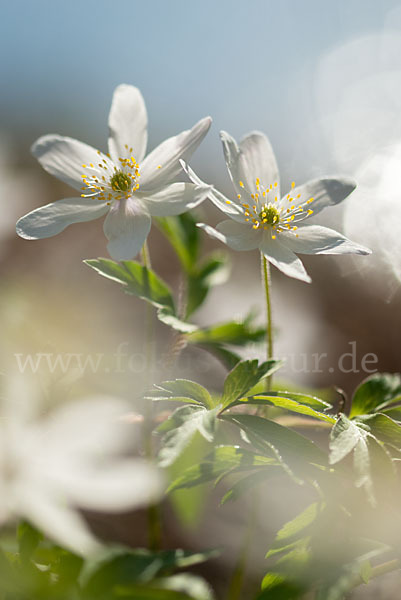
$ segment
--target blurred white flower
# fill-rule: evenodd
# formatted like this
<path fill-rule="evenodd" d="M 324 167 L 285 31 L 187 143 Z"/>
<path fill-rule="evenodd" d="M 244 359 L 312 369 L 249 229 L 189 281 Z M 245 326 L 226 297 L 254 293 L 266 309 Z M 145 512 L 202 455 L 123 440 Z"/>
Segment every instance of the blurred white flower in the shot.
<path fill-rule="evenodd" d="M 19 518 L 25 518 L 56 542 L 80 554 L 87 555 L 97 550 L 100 544 L 90 531 L 78 508 L 110 512 L 127 510 L 143 506 L 158 499 L 162 493 L 162 483 L 161 476 L 156 468 L 145 460 L 127 456 L 132 444 L 133 430 L 122 417 L 129 409 L 126 402 L 115 398 L 105 397 L 88 398 L 60 405 L 45 415 L 41 414 L 40 404 L 30 397 L 27 401 L 19 395 L 2 401 L 0 416 L 0 524 Z"/>
<path fill-rule="evenodd" d="M 381 289 L 387 293 L 392 292 L 391 286 L 393 281 L 391 274 L 401 283 L 401 197 L 399 192 L 400 186 L 401 142 L 379 150 L 364 163 L 357 172 L 358 180 L 362 183 L 346 207 L 344 213 L 344 229 L 349 234 L 368 244 L 373 250 L 373 259 L 367 266 L 366 275 L 381 276 L 385 287 Z"/>
<path fill-rule="evenodd" d="M 26 239 L 39 239 L 54 236 L 73 223 L 90 221 L 108 213 L 104 225 L 104 233 L 109 241 L 108 251 L 115 260 L 131 259 L 138 254 L 148 235 L 151 227 L 151 216 L 178 215 L 196 206 L 206 198 L 209 186 L 186 183 L 171 183 L 181 170 L 179 159 L 188 160 L 208 132 L 211 122 L 210 116 L 202 119 L 191 129 L 166 140 L 145 157 L 147 142 L 147 113 L 142 95 L 136 87 L 124 84 L 117 87 L 114 94 L 109 117 L 109 151 L 107 155 L 77 140 L 52 134 L 40 138 L 32 147 L 32 151 L 45 170 L 81 192 L 80 197 L 66 198 L 39 208 L 22 217 L 17 224 L 17 234 Z"/>
<path fill-rule="evenodd" d="M 269 141 L 263 133 L 255 132 L 247 135 L 238 146 L 234 139 L 226 132 L 221 132 L 221 136 L 227 167 L 236 192 L 236 199 L 230 200 L 214 189 L 208 195 L 215 205 L 231 218 L 218 224 L 216 229 L 204 224 L 198 224 L 211 236 L 225 243 L 234 250 L 252 250 L 258 248 L 271 263 L 287 275 L 307 282 L 311 281 L 301 261 L 294 253 L 307 254 L 369 254 L 370 250 L 354 243 L 332 229 L 316 225 L 305 225 L 305 221 L 328 206 L 337 204 L 346 198 L 356 187 L 352 178 L 340 177 L 316 179 L 296 188 L 293 182 L 290 192 L 284 196 L 280 197 L 279 173 L 275 157 Z M 194 183 L 206 185 L 188 168 L 188 175 Z"/>

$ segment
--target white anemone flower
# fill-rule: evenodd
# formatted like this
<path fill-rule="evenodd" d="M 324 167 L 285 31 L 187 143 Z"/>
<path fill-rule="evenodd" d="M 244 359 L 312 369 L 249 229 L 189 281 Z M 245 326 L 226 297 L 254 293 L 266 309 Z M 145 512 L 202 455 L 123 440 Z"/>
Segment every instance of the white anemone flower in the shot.
<path fill-rule="evenodd" d="M 109 116 L 109 153 L 105 154 L 77 140 L 52 134 L 41 137 L 33 144 L 32 152 L 46 171 L 80 191 L 79 197 L 66 198 L 36 209 L 20 219 L 16 225 L 17 234 L 26 239 L 40 239 L 54 236 L 73 223 L 90 221 L 108 213 L 104 223 L 104 232 L 108 240 L 108 251 L 114 260 L 129 260 L 138 254 L 148 235 L 151 227 L 151 216 L 167 216 L 180 214 L 198 205 L 207 197 L 208 186 L 172 181 L 181 171 L 180 159 L 188 160 L 208 132 L 211 122 L 210 116 L 202 119 L 190 129 L 166 140 L 145 157 L 147 142 L 147 114 L 143 98 L 139 90 L 134 86 L 122 84 L 115 89 Z"/>
<path fill-rule="evenodd" d="M 143 506 L 160 498 L 163 491 L 162 478 L 157 468 L 143 459 L 128 456 L 132 445 L 132 428 L 123 418 L 129 408 L 126 402 L 115 398 L 104 397 L 88 398 L 63 404 L 44 416 L 40 414 L 40 403 L 21 401 L 19 396 L 10 400 L 2 400 L 0 418 L 0 524 L 5 524 L 19 518 L 25 518 L 57 543 L 81 555 L 90 555 L 101 547 L 100 543 L 90 531 L 78 508 L 106 512 L 120 512 Z"/>
<path fill-rule="evenodd" d="M 237 196 L 231 201 L 213 187 L 208 196 L 218 208 L 230 218 L 218 224 L 215 229 L 203 223 L 198 224 L 211 236 L 223 242 L 235 250 L 250 250 L 259 249 L 267 260 L 288 276 L 307 282 L 311 280 L 297 254 L 370 254 L 370 250 L 353 242 L 334 230 L 317 225 L 306 224 L 307 218 L 317 214 L 327 206 L 338 204 L 352 192 L 357 184 L 349 177 L 322 178 L 310 181 L 298 188 L 292 183 L 290 192 L 281 197 L 278 168 L 270 142 L 265 135 L 259 132 L 250 133 L 238 144 L 227 132 L 221 132 L 221 136 L 227 168 Z M 186 166 L 187 172 L 191 180 L 198 185 L 205 185 L 193 171 Z"/>

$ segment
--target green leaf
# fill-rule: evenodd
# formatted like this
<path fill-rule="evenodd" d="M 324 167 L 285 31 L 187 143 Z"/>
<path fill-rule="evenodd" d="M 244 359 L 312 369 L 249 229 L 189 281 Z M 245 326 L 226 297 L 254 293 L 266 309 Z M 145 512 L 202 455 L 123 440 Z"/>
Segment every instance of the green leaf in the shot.
<path fill-rule="evenodd" d="M 277 460 L 245 450 L 238 446 L 218 446 L 200 464 L 195 464 L 187 469 L 176 479 L 172 483 L 167 491 L 170 492 L 177 489 L 193 487 L 203 483 L 217 479 L 221 475 L 227 472 L 235 469 L 240 470 L 250 470 L 264 466 L 277 466 Z"/>
<path fill-rule="evenodd" d="M 176 516 L 180 524 L 186 528 L 194 528 L 198 526 L 207 505 L 207 498 L 211 490 L 207 485 L 203 485 L 195 487 L 178 489 L 170 494 L 169 499 Z M 210 451 L 211 445 L 200 433 L 196 432 L 184 452 L 180 454 L 173 464 L 168 467 L 166 475 L 170 482 L 175 480 L 190 467 L 203 461 L 205 457 Z"/>
<path fill-rule="evenodd" d="M 228 375 L 225 381 L 223 390 L 222 401 L 223 409 L 227 408 L 240 398 L 244 396 L 263 378 L 271 374 L 280 368 L 282 361 L 270 360 L 259 365 L 257 360 L 242 361 L 236 365 L 232 371 Z"/>
<path fill-rule="evenodd" d="M 385 443 L 393 446 L 401 450 L 401 425 L 392 419 L 387 415 L 381 413 L 377 413 L 373 415 L 359 417 L 358 420 L 369 427 L 370 432 L 378 439 Z"/>
<path fill-rule="evenodd" d="M 330 464 L 335 464 L 345 458 L 357 445 L 362 440 L 366 440 L 367 434 L 366 429 L 362 429 L 358 424 L 350 420 L 343 414 L 341 414 L 331 432 L 330 447 Z"/>
<path fill-rule="evenodd" d="M 206 350 L 215 356 L 229 369 L 233 369 L 237 363 L 241 361 L 241 357 L 226 346 L 228 345 L 243 346 L 249 343 L 257 342 L 263 339 L 265 335 L 265 328 L 255 327 L 252 324 L 255 315 L 251 313 L 242 321 L 233 321 L 222 323 L 206 328 L 200 328 L 186 336 L 187 341 L 200 347 Z"/>
<path fill-rule="evenodd" d="M 242 321 L 230 321 L 206 328 L 202 328 L 191 334 L 187 338 L 190 343 L 197 344 L 228 344 L 242 346 L 249 343 L 261 341 L 266 334 L 265 329 L 258 327 L 253 327 L 249 319 Z"/>
<path fill-rule="evenodd" d="M 332 408 L 325 402 L 316 398 L 306 396 L 299 394 L 284 392 L 269 392 L 264 395 L 255 395 L 250 397 L 238 399 L 235 403 L 236 405 L 245 404 L 251 404 L 273 406 L 293 412 L 316 418 L 331 424 L 335 424 L 336 418 L 316 410 L 310 406 L 311 401 L 316 405 L 318 402 L 323 409 Z M 306 399 L 306 404 L 303 400 Z"/>
<path fill-rule="evenodd" d="M 344 459 L 349 453 L 353 452 L 353 463 L 356 476 L 355 483 L 356 487 L 364 487 L 368 496 L 369 501 L 374 505 L 375 503 L 375 497 L 373 491 L 373 486 L 371 470 L 371 462 L 369 454 L 368 438 L 369 432 L 365 429 L 363 425 L 350 420 L 346 416 L 342 414 L 333 428 L 331 433 L 330 442 L 330 463 L 335 464 Z"/>
<path fill-rule="evenodd" d="M 280 463 L 274 459 L 269 459 L 264 456 L 265 460 L 269 460 L 272 462 L 266 467 L 259 467 L 258 470 L 252 472 L 243 477 L 234 484 L 224 495 L 220 503 L 222 505 L 229 501 L 237 501 L 241 496 L 249 494 L 250 490 L 257 485 L 264 483 L 268 479 L 283 472 L 280 469 L 274 468 L 278 466 L 281 467 Z"/>
<path fill-rule="evenodd" d="M 198 258 L 200 247 L 200 231 L 196 224 L 196 219 L 188 212 L 175 217 L 168 217 L 161 219 L 156 219 L 157 224 L 172 246 L 176 253 L 183 267 L 187 272 L 191 272 Z"/>
<path fill-rule="evenodd" d="M 230 370 L 235 367 L 237 363 L 241 362 L 241 356 L 234 352 L 228 349 L 222 344 L 198 344 L 198 347 L 204 349 L 212 355 L 216 357 L 223 365 L 225 367 Z"/>
<path fill-rule="evenodd" d="M 258 449 L 264 449 L 267 453 L 272 447 L 285 462 L 290 461 L 293 465 L 308 462 L 319 465 L 326 466 L 327 462 L 326 454 L 310 440 L 292 430 L 273 421 L 253 415 L 224 414 L 221 418 L 238 426 L 248 434 L 253 434 L 253 440 L 258 444 Z"/>
<path fill-rule="evenodd" d="M 304 595 L 306 591 L 305 587 L 300 584 L 286 580 L 286 576 L 276 573 L 268 573 L 264 578 L 262 584 L 263 591 L 257 596 L 255 600 L 300 600 Z"/>
<path fill-rule="evenodd" d="M 267 395 L 271 398 L 277 397 L 282 398 L 293 400 L 293 401 L 319 411 L 325 411 L 333 408 L 331 404 L 317 397 L 302 393 L 286 391 L 269 391 Z"/>
<path fill-rule="evenodd" d="M 305 534 L 309 531 L 311 527 L 324 507 L 323 503 L 312 503 L 294 518 L 286 523 L 278 532 L 274 541 L 265 557 L 268 558 L 291 547 L 301 539 L 304 539 Z"/>
<path fill-rule="evenodd" d="M 317 591 L 315 598 L 318 600 L 344 600 L 344 598 L 348 597 L 348 593 L 355 587 L 355 583 L 360 573 L 360 565 L 357 560 L 352 563 L 344 566 L 336 572 L 334 576 L 332 575 L 329 581 L 322 584 Z"/>
<path fill-rule="evenodd" d="M 158 309 L 157 316 L 160 321 L 179 332 L 187 334 L 195 332 L 198 328 L 194 325 L 188 323 L 184 321 L 177 316 L 173 297 L 169 286 L 152 270 L 134 261 L 123 261 L 120 263 L 107 259 L 101 258 L 97 259 L 83 261 L 103 276 L 119 283 L 123 286 L 126 293 L 134 295 L 148 302 Z"/>
<path fill-rule="evenodd" d="M 203 579 L 198 576 L 186 573 L 172 576 L 156 582 L 154 583 L 157 584 L 164 590 L 174 591 L 180 593 L 180 596 L 177 596 L 177 600 L 181 597 L 181 594 L 186 594 L 183 597 L 195 600 L 213 600 L 214 597 L 210 587 Z M 167 600 L 167 596 L 160 596 L 160 600 Z"/>
<path fill-rule="evenodd" d="M 359 574 L 361 578 L 365 584 L 368 584 L 371 577 L 373 571 L 372 566 L 369 560 L 367 560 L 361 563 L 360 567 Z"/>
<path fill-rule="evenodd" d="M 220 251 L 212 253 L 200 264 L 198 263 L 200 244 L 199 229 L 196 225 L 196 220 L 188 213 L 175 217 L 170 217 L 157 220 L 158 225 L 171 244 L 179 259 L 187 278 L 187 304 L 185 313 L 186 319 L 203 303 L 211 287 L 225 282 L 230 274 L 229 257 L 227 253 Z"/>
<path fill-rule="evenodd" d="M 108 549 L 96 558 L 88 561 L 81 575 L 80 580 L 85 598 L 103 598 L 114 597 L 113 593 L 116 587 L 130 594 L 147 589 L 147 583 L 153 588 L 181 590 L 179 586 L 165 584 L 166 580 L 159 580 L 155 578 L 168 573 L 178 568 L 186 568 L 206 561 L 218 555 L 217 551 L 212 551 L 192 553 L 184 550 L 172 550 L 156 552 L 152 552 L 145 550 L 131 550 L 120 547 Z M 139 600 L 143 595 L 130 596 Z M 144 598 L 153 598 L 153 596 L 144 594 Z M 130 597 L 123 593 L 122 597 Z"/>
<path fill-rule="evenodd" d="M 166 400 L 190 403 L 190 402 L 204 406 L 207 408 L 215 408 L 216 405 L 207 389 L 195 382 L 184 379 L 177 379 L 172 381 L 166 381 L 156 385 L 157 391 L 155 391 L 146 397 L 153 400 Z"/>
<path fill-rule="evenodd" d="M 393 407 L 387 408 L 380 411 L 384 414 L 385 414 L 394 420 L 394 421 L 399 422 L 401 421 L 401 406 L 397 406 Z"/>
<path fill-rule="evenodd" d="M 198 432 L 209 442 L 213 441 L 217 425 L 217 416 L 219 408 L 208 410 L 201 406 L 189 405 L 177 409 L 157 431 L 167 432 L 163 438 L 162 442 L 162 446 L 159 453 L 159 463 L 161 467 L 166 467 L 173 463 L 188 445 L 196 432 Z"/>
<path fill-rule="evenodd" d="M 199 328 L 192 324 L 186 322 L 181 319 L 172 313 L 171 309 L 168 307 L 158 309 L 157 313 L 157 317 L 161 322 L 175 330 L 179 332 L 184 334 L 191 333 L 197 330 Z"/>
<path fill-rule="evenodd" d="M 175 309 L 172 294 L 167 284 L 153 271 L 135 261 L 123 261 L 120 263 L 107 259 L 101 258 L 97 259 L 83 261 L 89 266 L 103 276 L 119 283 L 124 286 L 124 292 L 134 295 L 149 302 L 154 306 L 160 308 L 168 308 L 174 315 Z"/>
<path fill-rule="evenodd" d="M 362 382 L 362 383 L 357 389 L 354 395 L 350 414 L 350 418 L 360 415 L 376 411 L 388 406 L 392 403 L 401 400 L 401 376 L 390 374 L 374 374 Z"/>
<path fill-rule="evenodd" d="M 74 585 L 80 574 L 84 564 L 84 559 L 80 556 L 74 554 L 62 548 L 58 548 L 57 559 L 51 571 L 56 574 L 58 582 L 68 588 Z"/>
<path fill-rule="evenodd" d="M 21 521 L 18 526 L 17 533 L 18 546 L 20 555 L 22 561 L 27 561 L 31 558 L 40 542 L 43 538 L 42 534 L 35 528 L 31 524 L 26 521 Z"/>
<path fill-rule="evenodd" d="M 211 287 L 222 284 L 228 279 L 230 272 L 230 265 L 228 253 L 218 251 L 209 255 L 199 267 L 193 265 L 192 270 L 188 275 L 188 284 L 187 282 L 188 294 L 186 313 L 187 317 L 193 313 L 205 300 Z"/>

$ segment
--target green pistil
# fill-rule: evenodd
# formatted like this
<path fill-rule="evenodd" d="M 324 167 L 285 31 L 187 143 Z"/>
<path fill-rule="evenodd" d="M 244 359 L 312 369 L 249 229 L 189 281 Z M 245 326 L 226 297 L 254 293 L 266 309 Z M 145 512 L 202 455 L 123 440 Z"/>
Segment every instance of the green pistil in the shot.
<path fill-rule="evenodd" d="M 280 217 L 279 211 L 275 207 L 270 204 L 264 206 L 259 214 L 260 221 L 264 224 L 275 225 L 279 223 Z"/>
<path fill-rule="evenodd" d="M 120 191 L 125 192 L 130 190 L 132 186 L 132 182 L 131 177 L 122 171 L 118 171 L 111 177 L 110 184 L 114 191 Z"/>

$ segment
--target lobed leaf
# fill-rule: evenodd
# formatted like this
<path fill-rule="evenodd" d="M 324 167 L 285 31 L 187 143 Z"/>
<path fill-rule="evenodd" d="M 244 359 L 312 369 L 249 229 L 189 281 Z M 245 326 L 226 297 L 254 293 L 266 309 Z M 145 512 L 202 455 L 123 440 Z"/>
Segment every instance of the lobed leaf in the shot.
<path fill-rule="evenodd" d="M 240 470 L 249 470 L 266 466 L 277 466 L 277 461 L 271 458 L 263 456 L 237 446 L 218 446 L 200 464 L 195 464 L 184 471 L 170 486 L 167 491 L 170 492 L 177 489 L 187 487 L 192 487 L 215 479 L 229 471 Z"/>
<path fill-rule="evenodd" d="M 376 373 L 364 380 L 356 390 L 352 402 L 350 414 L 350 418 L 360 415 L 369 413 L 384 408 L 397 401 L 401 401 L 401 376 L 397 374 L 380 374 Z"/>
<path fill-rule="evenodd" d="M 190 343 L 199 344 L 218 344 L 222 343 L 241 346 L 251 342 L 261 341 L 266 333 L 264 328 L 254 327 L 250 324 L 249 320 L 246 319 L 240 322 L 234 321 L 230 321 L 206 328 L 199 329 L 187 338 Z"/>
<path fill-rule="evenodd" d="M 216 405 L 207 389 L 195 382 L 184 379 L 177 379 L 172 381 L 166 381 L 159 384 L 155 385 L 156 391 L 152 391 L 150 395 L 146 397 L 153 400 L 166 400 L 193 403 L 205 406 L 207 408 L 215 408 Z"/>
<path fill-rule="evenodd" d="M 270 459 L 271 463 L 265 467 L 260 467 L 256 470 L 244 476 L 231 486 L 224 495 L 220 503 L 222 505 L 229 501 L 235 501 L 242 496 L 247 494 L 249 495 L 250 490 L 257 485 L 261 484 L 271 477 L 273 477 L 282 471 L 275 467 L 281 467 L 280 463 L 274 459 Z M 268 460 L 265 456 L 265 460 Z"/>
<path fill-rule="evenodd" d="M 268 392 L 267 394 L 255 395 L 250 397 L 238 399 L 233 405 L 247 404 L 251 404 L 273 406 L 293 412 L 316 418 L 331 424 L 335 424 L 337 419 L 322 412 L 318 411 L 311 407 L 311 404 L 319 406 L 326 410 L 332 406 L 323 401 L 313 397 L 300 394 L 284 392 Z"/>
<path fill-rule="evenodd" d="M 271 455 L 271 448 L 274 448 L 277 453 L 282 457 L 285 462 L 289 462 L 296 464 L 303 462 L 326 466 L 327 462 L 326 454 L 310 440 L 290 429 L 273 421 L 253 415 L 224 414 L 221 418 L 235 424 L 245 431 L 246 434 L 255 434 L 259 449 L 264 448 Z"/>
<path fill-rule="evenodd" d="M 223 409 L 227 408 L 234 403 L 240 398 L 244 396 L 263 378 L 270 375 L 274 372 L 279 369 L 282 361 L 270 360 L 259 365 L 257 360 L 248 360 L 242 361 L 236 365 L 232 371 L 228 375 L 224 383 L 222 402 Z"/>
<path fill-rule="evenodd" d="M 208 410 L 202 406 L 188 405 L 177 409 L 158 429 L 161 432 L 166 432 L 162 441 L 162 446 L 159 452 L 159 463 L 161 467 L 166 467 L 172 464 L 185 449 L 188 445 L 196 432 L 198 432 L 209 442 L 213 441 L 217 425 L 217 419 L 218 407 L 212 410 Z"/>
<path fill-rule="evenodd" d="M 155 219 L 160 229 L 169 241 L 176 253 L 183 267 L 187 272 L 191 272 L 198 259 L 200 247 L 200 233 L 199 229 L 196 225 L 196 219 L 188 212 L 175 217 L 168 217 L 161 219 Z"/>
<path fill-rule="evenodd" d="M 103 554 L 87 563 L 81 577 L 81 581 L 84 598 L 113 598 L 117 597 L 137 599 L 142 598 L 151 600 L 156 599 L 197 598 L 206 600 L 210 598 L 208 588 L 194 581 L 193 593 L 189 593 L 187 579 L 180 583 L 176 578 L 182 576 L 162 577 L 178 568 L 184 568 L 204 562 L 217 555 L 216 551 L 201 552 L 193 553 L 182 550 L 177 550 L 154 552 L 143 550 L 132 550 L 117 547 L 107 550 Z M 166 592 L 162 595 L 161 590 L 175 590 L 189 595 L 170 595 Z"/>
<path fill-rule="evenodd" d="M 359 417 L 358 421 L 360 421 L 365 425 L 369 426 L 369 430 L 376 438 L 385 443 L 393 446 L 401 450 L 401 425 L 387 415 L 381 413 L 377 413 L 372 415 Z"/>
<path fill-rule="evenodd" d="M 99 258 L 83 261 L 89 266 L 103 276 L 119 283 L 123 286 L 126 293 L 134 295 L 149 302 L 153 305 L 159 308 L 169 308 L 174 314 L 175 308 L 171 291 L 168 285 L 152 270 L 134 261 L 121 261 L 121 264 L 110 259 Z"/>

